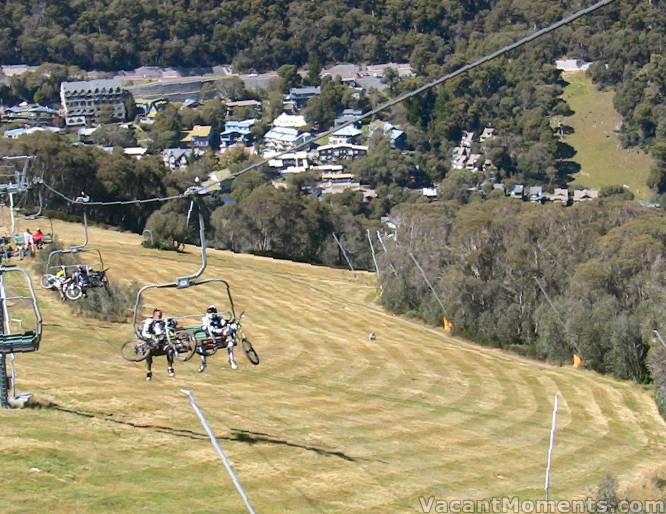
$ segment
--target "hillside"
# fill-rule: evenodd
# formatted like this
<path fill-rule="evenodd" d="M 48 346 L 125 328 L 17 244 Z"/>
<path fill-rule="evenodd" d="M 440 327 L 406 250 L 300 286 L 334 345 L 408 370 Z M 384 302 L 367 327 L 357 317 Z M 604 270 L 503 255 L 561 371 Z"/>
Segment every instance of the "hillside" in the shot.
<path fill-rule="evenodd" d="M 207 276 L 223 275 L 231 282 L 238 308 L 247 312 L 245 325 L 263 361 L 253 368 L 243 356 L 235 373 L 216 355 L 205 375 L 196 374 L 196 362 L 177 365 L 177 378 L 168 379 L 163 361 L 156 362 L 154 382 L 145 384 L 142 365 L 122 361 L 117 348 L 131 333 L 129 326 L 75 318 L 47 291 L 39 291 L 47 328 L 40 352 L 17 357 L 19 391 L 32 391 L 41 408 L 0 413 L 0 454 L 4 512 L 199 512 L 242 512 L 242 505 L 180 388 L 193 389 L 258 512 L 416 512 L 420 495 L 476 499 L 505 494 L 541 499 L 553 396 L 559 393 L 561 401 L 553 477 L 553 498 L 569 498 L 590 492 L 607 473 L 616 475 L 625 482 L 650 478 L 663 464 L 666 430 L 649 393 L 638 386 L 580 370 L 553 367 L 475 346 L 413 321 L 389 315 L 374 303 L 376 293 L 373 276 L 212 250 Z M 90 242 L 103 250 L 112 280 L 165 281 L 197 268 L 197 253 L 179 254 L 142 249 L 135 235 L 92 229 Z M 223 301 L 199 290 L 158 296 L 166 314 L 201 309 L 210 303 Z M 80 226 L 56 222 L 56 231 L 66 243 L 79 240 Z M 367 343 L 369 331 L 377 332 L 377 342 Z"/>
<path fill-rule="evenodd" d="M 599 91 L 588 76 L 580 72 L 564 73 L 564 79 L 568 82 L 563 97 L 575 114 L 560 119 L 562 123 L 572 128 L 574 132 L 565 136 L 564 142 L 574 148 L 576 152 L 572 160 L 580 165 L 580 171 L 574 174 L 573 184 L 598 189 L 608 185 L 625 185 L 640 200 L 651 200 L 655 193 L 648 188 L 647 180 L 653 161 L 646 153 L 637 148 L 623 149 L 615 129 L 623 120 L 613 107 L 613 91 Z"/>

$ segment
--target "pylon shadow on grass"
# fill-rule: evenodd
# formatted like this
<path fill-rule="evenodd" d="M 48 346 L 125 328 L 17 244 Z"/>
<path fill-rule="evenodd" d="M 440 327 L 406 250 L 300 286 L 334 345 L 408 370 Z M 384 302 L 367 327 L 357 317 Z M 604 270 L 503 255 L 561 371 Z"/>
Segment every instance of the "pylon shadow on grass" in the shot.
<path fill-rule="evenodd" d="M 35 400 L 31 400 L 25 407 L 38 410 L 43 409 L 48 409 L 75 415 L 80 417 L 102 421 L 138 429 L 145 429 L 177 437 L 181 437 L 196 440 L 209 440 L 208 435 L 202 432 L 198 432 L 161 425 L 138 423 L 114 418 L 113 414 L 85 411 L 64 407 L 54 402 Z M 220 440 L 244 443 L 249 445 L 262 444 L 280 445 L 310 451 L 322 456 L 339 458 L 351 462 L 357 462 L 359 459 L 350 456 L 341 451 L 334 451 L 307 445 L 291 442 L 284 439 L 280 439 L 265 433 L 248 431 L 241 429 L 231 428 L 232 436 L 215 436 Z"/>

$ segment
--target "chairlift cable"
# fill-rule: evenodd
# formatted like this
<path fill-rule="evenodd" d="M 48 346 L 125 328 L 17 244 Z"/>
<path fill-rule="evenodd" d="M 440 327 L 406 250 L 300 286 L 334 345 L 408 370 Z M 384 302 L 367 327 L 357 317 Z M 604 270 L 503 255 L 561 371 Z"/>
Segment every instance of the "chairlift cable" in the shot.
<path fill-rule="evenodd" d="M 392 107 L 461 75 L 555 31 L 579 19 L 613 3 L 616 0 L 601 0 L 570 15 L 549 26 L 532 33 L 524 37 L 451 72 L 403 94 L 365 113 L 317 135 L 312 139 L 294 146 L 289 149 L 250 165 L 231 175 L 232 179 L 266 164 L 271 160 L 302 149 L 348 126 L 376 115 Z M 41 179 L 35 181 L 71 205 L 82 204 L 100 206 L 135 205 L 156 202 L 165 202 L 178 199 L 184 199 L 193 195 L 206 196 L 210 194 L 211 190 L 198 186 L 191 187 L 183 193 L 169 196 L 121 201 L 85 201 L 68 197 Z"/>

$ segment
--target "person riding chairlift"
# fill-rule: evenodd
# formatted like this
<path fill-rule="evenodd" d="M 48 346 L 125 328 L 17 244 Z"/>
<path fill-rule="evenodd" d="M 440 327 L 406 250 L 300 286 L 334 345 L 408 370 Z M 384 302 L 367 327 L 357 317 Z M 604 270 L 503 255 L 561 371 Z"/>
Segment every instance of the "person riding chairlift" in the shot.
<path fill-rule="evenodd" d="M 215 344 L 222 342 L 226 344 L 228 354 L 229 364 L 232 369 L 237 369 L 237 365 L 235 361 L 233 352 L 234 346 L 233 338 L 235 329 L 235 323 L 230 323 L 219 314 L 215 305 L 210 305 L 207 310 L 206 314 L 202 318 L 202 327 L 209 335 Z M 206 368 L 205 356 L 202 355 L 202 363 L 199 372 Z"/>
<path fill-rule="evenodd" d="M 33 240 L 35 245 L 38 249 L 42 249 L 44 245 L 43 238 L 44 240 L 44 235 L 40 228 L 38 228 L 33 236 Z"/>
<path fill-rule="evenodd" d="M 166 341 L 167 335 L 167 323 L 175 323 L 175 320 L 164 320 L 162 310 L 155 308 L 153 311 L 152 316 L 144 320 L 141 332 L 141 338 L 155 349 L 159 349 L 163 347 Z M 173 365 L 173 355 L 170 351 L 166 353 L 168 365 L 167 371 L 170 377 L 175 377 L 175 371 Z M 149 371 L 147 371 L 146 380 L 149 381 L 152 379 L 151 363 L 152 357 L 149 357 L 146 363 Z"/>

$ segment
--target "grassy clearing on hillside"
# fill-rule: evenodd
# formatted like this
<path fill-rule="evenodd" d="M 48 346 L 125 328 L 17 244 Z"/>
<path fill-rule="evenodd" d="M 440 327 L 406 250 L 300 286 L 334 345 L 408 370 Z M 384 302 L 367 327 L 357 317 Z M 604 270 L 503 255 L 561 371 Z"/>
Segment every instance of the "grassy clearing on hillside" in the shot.
<path fill-rule="evenodd" d="M 263 362 L 255 368 L 239 354 L 239 370 L 230 371 L 222 354 L 211 358 L 206 374 L 196 374 L 197 360 L 176 365 L 177 378 L 168 379 L 163 359 L 155 362 L 153 383 L 145 383 L 143 366 L 122 361 L 117 349 L 131 334 L 130 326 L 73 317 L 49 291 L 39 291 L 46 327 L 40 352 L 17 357 L 19 391 L 32 391 L 41 408 L 0 412 L 0 477 L 3 483 L 2 512 L 241 513 L 243 506 L 180 388 L 193 390 L 255 506 L 260 513 L 417 513 L 419 495 L 453 498 L 482 498 L 508 494 L 541 499 L 553 395 L 562 397 L 554 459 L 552 497 L 559 499 L 590 493 L 606 474 L 616 474 L 622 481 L 647 480 L 662 466 L 666 447 L 666 425 L 658 415 L 651 395 L 640 387 L 584 371 L 554 367 L 471 345 L 422 324 L 392 316 L 367 299 L 375 294 L 374 276 L 211 250 L 209 276 L 222 275 L 231 282 L 239 310 L 246 310 L 245 326 Z M 138 236 L 91 228 L 90 244 L 102 248 L 111 280 L 147 282 L 168 280 L 198 267 L 195 248 L 186 255 L 143 249 Z M 211 290 L 195 290 L 158 297 L 167 314 L 203 309 L 210 302 L 223 303 Z M 81 226 L 56 223 L 60 239 L 77 241 Z M 378 341 L 368 344 L 367 333 L 375 330 Z"/>
<path fill-rule="evenodd" d="M 623 149 L 615 131 L 622 118 L 613 108 L 613 91 L 599 91 L 585 73 L 581 72 L 564 73 L 564 79 L 570 83 L 565 89 L 564 98 L 575 113 L 573 116 L 554 119 L 555 125 L 560 121 L 574 129 L 573 133 L 565 136 L 564 142 L 572 146 L 577 152 L 572 160 L 581 166 L 581 170 L 574 175 L 573 185 L 598 189 L 607 185 L 625 185 L 636 195 L 637 199 L 651 199 L 653 195 L 646 184 L 647 178 L 653 162 L 650 156 L 637 148 Z"/>

